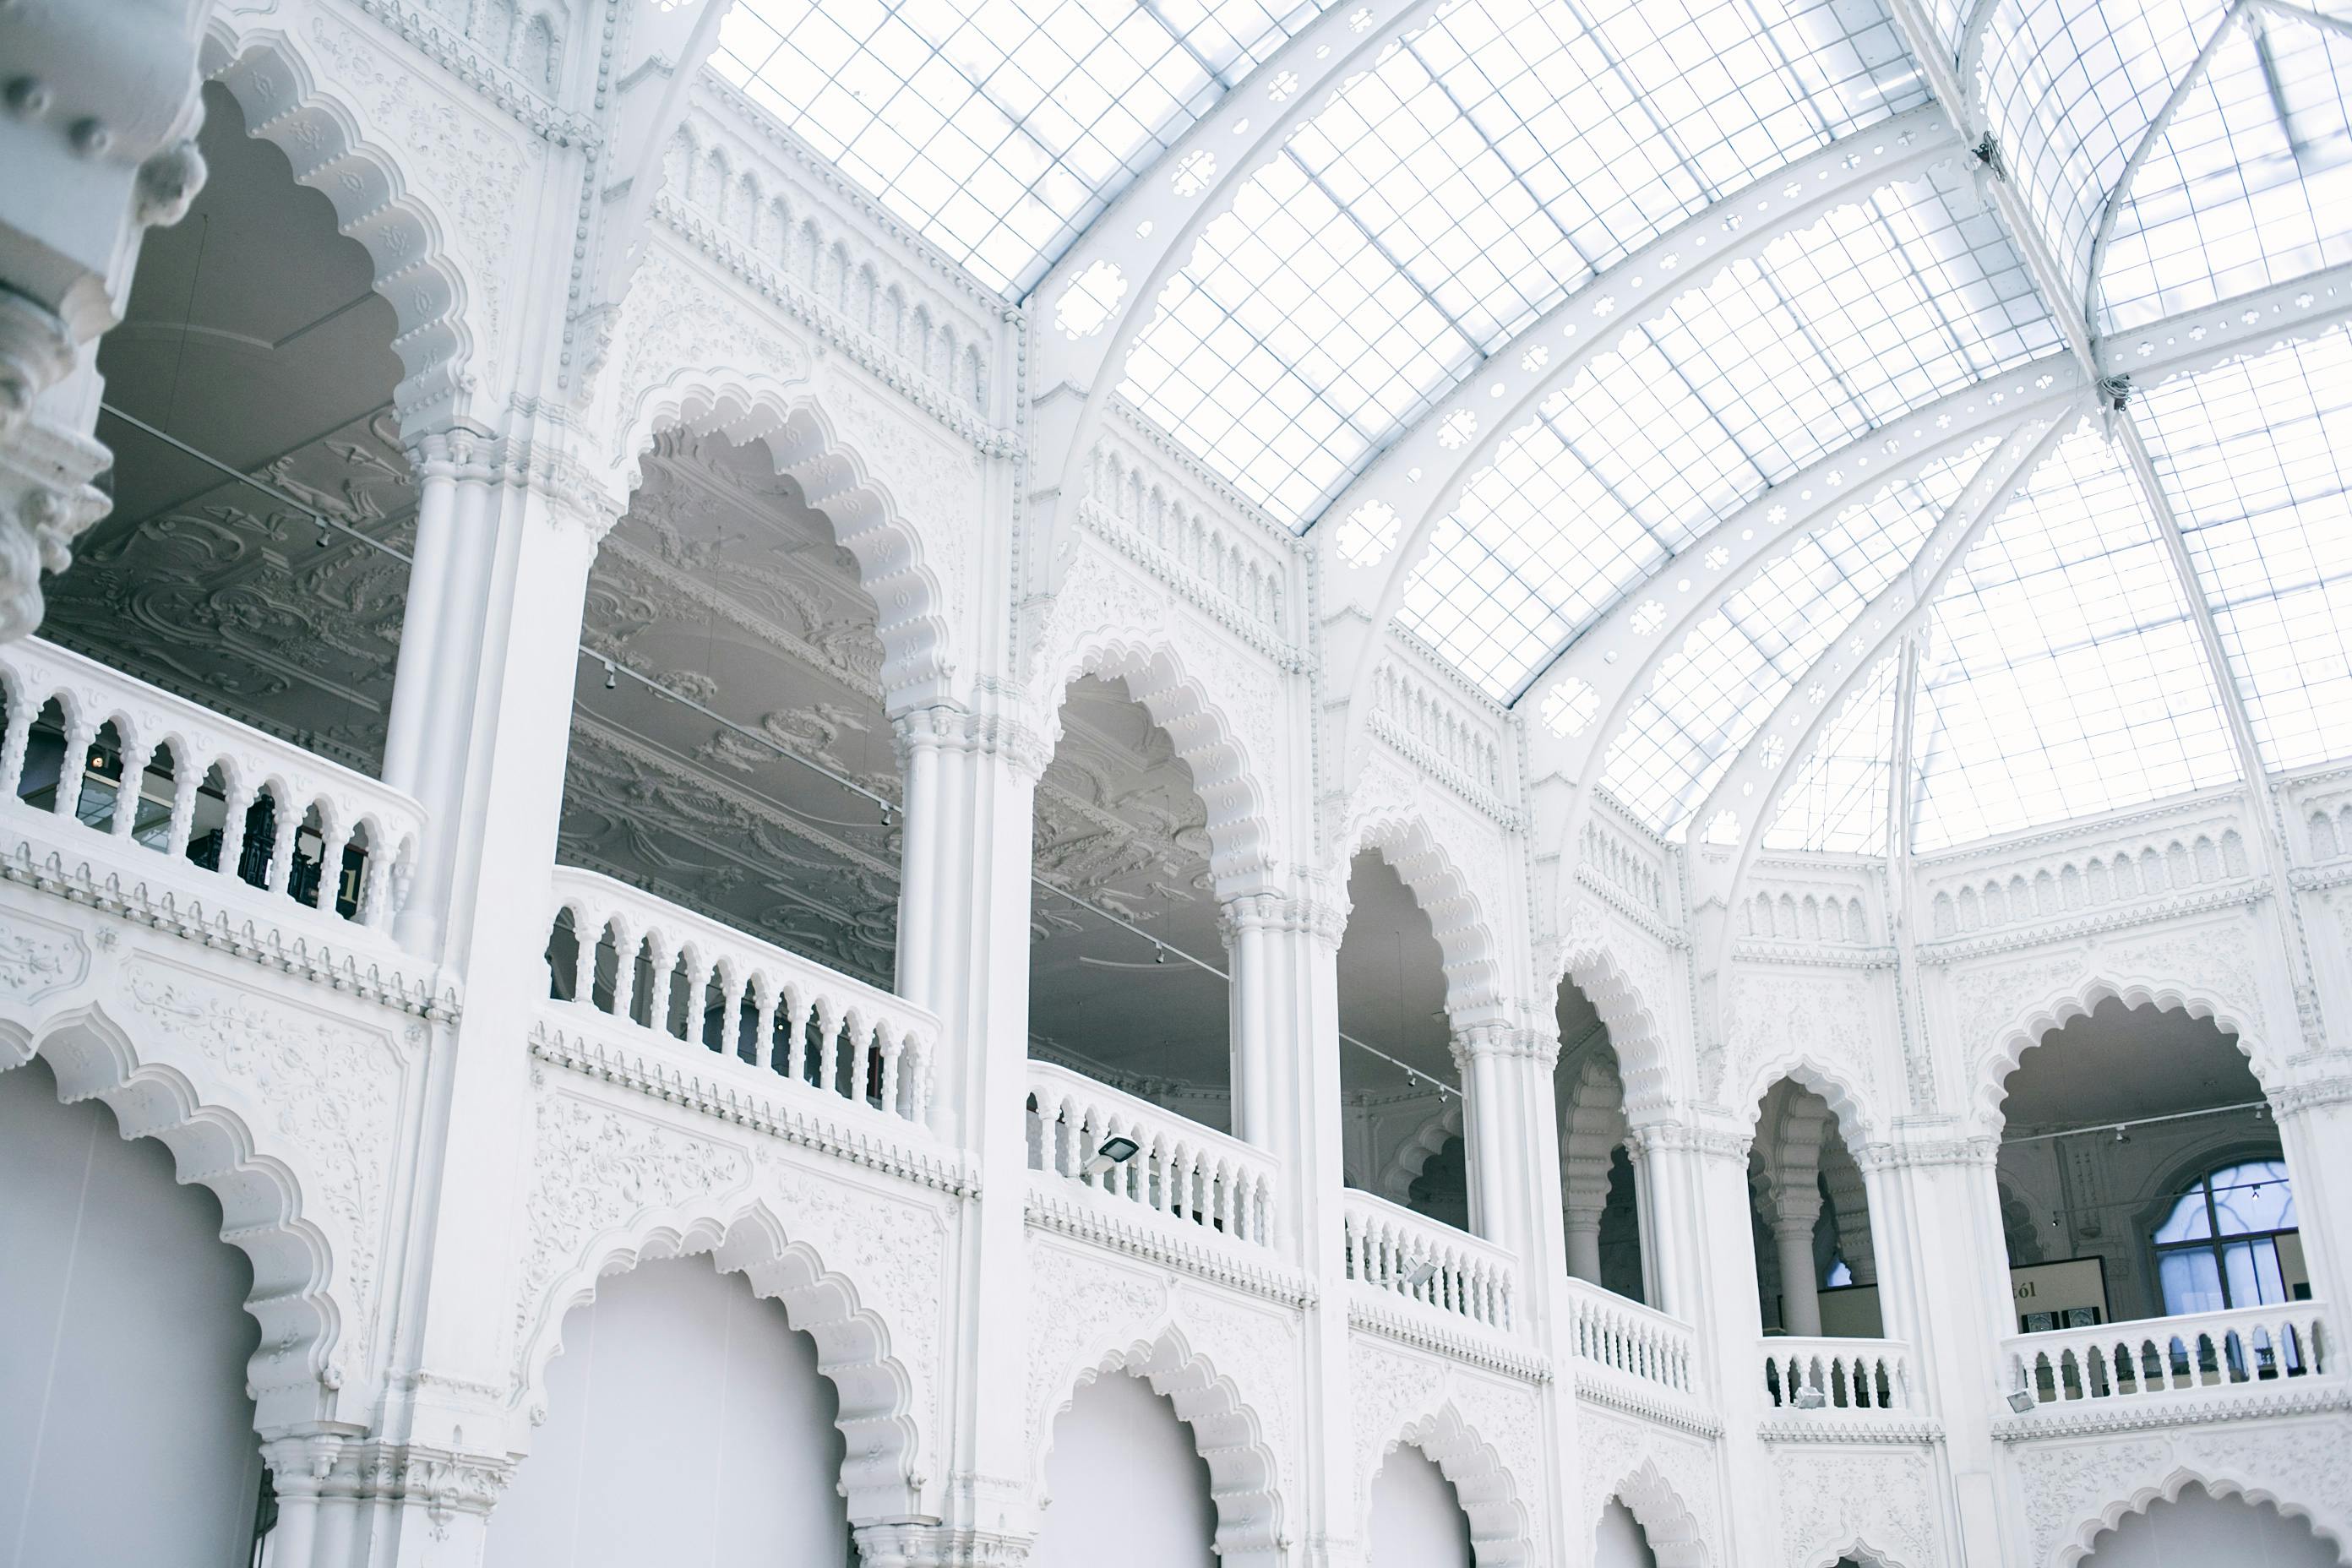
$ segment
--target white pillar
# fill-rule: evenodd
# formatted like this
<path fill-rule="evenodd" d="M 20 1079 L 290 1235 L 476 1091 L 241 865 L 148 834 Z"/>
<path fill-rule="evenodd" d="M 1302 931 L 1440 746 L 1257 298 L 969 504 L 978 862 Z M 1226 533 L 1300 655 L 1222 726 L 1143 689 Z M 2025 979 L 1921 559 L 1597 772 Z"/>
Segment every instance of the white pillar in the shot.
<path fill-rule="evenodd" d="M 1782 1327 L 1789 1334 L 1800 1337 L 1819 1337 L 1822 1330 L 1814 1248 L 1814 1231 L 1822 1206 L 1818 1192 L 1802 1187 L 1780 1187 L 1776 1184 L 1767 1218 L 1773 1237 L 1780 1275 Z"/>

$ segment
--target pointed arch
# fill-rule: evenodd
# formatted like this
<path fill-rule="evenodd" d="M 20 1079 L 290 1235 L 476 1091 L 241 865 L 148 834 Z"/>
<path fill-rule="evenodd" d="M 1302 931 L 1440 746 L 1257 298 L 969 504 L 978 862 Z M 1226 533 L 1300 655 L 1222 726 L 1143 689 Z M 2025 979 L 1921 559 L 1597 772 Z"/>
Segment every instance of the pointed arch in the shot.
<path fill-rule="evenodd" d="M 870 452 L 843 434 L 821 395 L 763 375 L 685 369 L 644 393 L 627 413 L 619 451 L 622 486 L 631 493 L 643 482 L 642 460 L 661 431 L 678 427 L 698 436 L 716 433 L 738 447 L 758 440 L 768 448 L 776 472 L 797 481 L 808 504 L 826 516 L 836 541 L 857 563 L 861 585 L 877 606 L 877 632 L 886 654 L 880 676 L 886 710 L 892 713 L 947 698 L 954 670 L 951 575 L 934 565 L 921 531 L 898 503 L 889 482 L 877 472 L 893 455 Z"/>
<path fill-rule="evenodd" d="M 1105 1374 L 1136 1375 L 1173 1404 L 1209 1471 L 1217 1521 L 1214 1550 L 1223 1564 L 1276 1568 L 1284 1561 L 1286 1538 L 1277 1455 L 1265 1436 L 1259 1415 L 1230 1375 L 1220 1373 L 1207 1355 L 1194 1350 L 1182 1326 L 1171 1321 L 1153 1331 L 1106 1350 L 1082 1366 L 1053 1407 L 1037 1415 L 1038 1439 L 1032 1463 L 1034 1493 L 1043 1500 L 1056 1421 L 1074 1404 L 1078 1391 Z M 1278 1390 L 1255 1390 L 1261 1398 L 1276 1396 Z"/>
<path fill-rule="evenodd" d="M 268 140 L 287 153 L 296 182 L 320 192 L 332 204 L 339 231 L 363 246 L 373 267 L 373 288 L 392 305 L 398 325 L 391 343 L 405 372 L 394 398 L 404 428 L 425 419 L 438 424 L 465 411 L 475 385 L 475 357 L 495 350 L 495 281 L 472 277 L 451 250 L 452 226 L 437 193 L 413 190 L 410 168 L 430 153 L 374 124 L 309 47 L 278 28 L 242 31 L 226 12 L 212 16 L 199 47 L 199 70 L 220 83 L 240 102 L 250 134 Z M 473 257 L 475 265 L 491 266 L 491 258 Z M 512 173 L 522 172 L 518 153 Z"/>
<path fill-rule="evenodd" d="M 1710 1568 L 1714 1556 L 1703 1538 L 1699 1522 L 1688 1500 L 1681 1497 L 1652 1457 L 1645 1456 L 1619 1478 L 1605 1496 L 1622 1503 L 1640 1526 L 1659 1568 Z M 1588 1521 L 1588 1530 L 1598 1521 Z"/>
<path fill-rule="evenodd" d="M 2209 1019 L 2233 1041 L 2268 1097 L 2283 1088 L 2281 1070 L 2260 1035 L 2260 1019 L 2251 1000 L 2228 1000 L 2195 984 L 2103 973 L 2055 984 L 2029 1003 L 1985 1042 L 1969 1044 L 1969 1100 L 1984 1128 L 1997 1134 L 2005 1123 L 2006 1083 L 2027 1051 L 2040 1046 L 2047 1035 L 2111 999 L 2127 1007 L 2148 1006 Z"/>
<path fill-rule="evenodd" d="M 1776 1086 L 1784 1079 L 1817 1096 L 1828 1105 L 1837 1134 L 1850 1149 L 1872 1142 L 1881 1125 L 1866 1092 L 1853 1085 L 1843 1070 L 1825 1064 L 1809 1051 L 1791 1047 L 1755 1064 L 1735 1104 L 1746 1109 L 1748 1125 L 1759 1129 L 1766 1101 Z"/>
<path fill-rule="evenodd" d="M 1498 1017 L 1507 1006 L 1497 912 L 1506 906 L 1501 868 L 1484 856 L 1474 861 L 1465 856 L 1488 843 L 1489 832 L 1481 823 L 1441 823 L 1422 795 L 1421 786 L 1383 765 L 1360 785 L 1339 830 L 1333 837 L 1328 862 L 1335 886 L 1345 887 L 1349 863 L 1361 850 L 1374 850 L 1396 871 L 1429 921 L 1442 953 L 1448 1019 L 1455 1029 Z"/>
<path fill-rule="evenodd" d="M 1608 1031 L 1609 1042 L 1617 1058 L 1623 1108 L 1627 1112 L 1655 1112 L 1670 1109 L 1674 1101 L 1674 1068 L 1663 1020 L 1664 972 L 1636 976 L 1603 932 L 1586 927 L 1573 931 L 1552 971 L 1551 988 L 1556 994 L 1559 984 L 1574 984 L 1591 1002 Z"/>
<path fill-rule="evenodd" d="M 1498 1450 L 1478 1435 L 1450 1398 L 1401 1429 L 1373 1455 L 1370 1469 L 1359 1477 L 1359 1534 L 1369 1531 L 1372 1483 L 1390 1455 L 1405 1447 L 1415 1448 L 1434 1463 L 1453 1488 L 1471 1527 L 1473 1560 L 1477 1568 L 1517 1568 L 1538 1562 L 1529 1513 Z"/>
<path fill-rule="evenodd" d="M 889 1328 L 864 1300 L 867 1293 L 851 1276 L 833 1268 L 766 1199 L 738 1191 L 730 1194 L 701 1194 L 682 1208 L 640 1217 L 625 1230 L 605 1232 L 546 1289 L 522 1335 L 516 1402 L 533 1428 L 544 1422 L 548 1365 L 562 1349 L 563 1322 L 574 1309 L 594 1300 L 599 1280 L 651 1260 L 709 1254 L 721 1273 L 743 1273 L 757 1297 L 779 1300 L 791 1328 L 809 1334 L 816 1344 L 819 1368 L 839 1397 L 837 1425 L 847 1444 L 841 1483 L 853 1520 L 890 1519 L 919 1512 L 919 1438 L 914 1378 L 894 1351 Z"/>
<path fill-rule="evenodd" d="M 111 1110 L 123 1139 L 153 1138 L 171 1152 L 179 1181 L 204 1185 L 220 1203 L 223 1240 L 236 1247 L 250 1262 L 253 1286 L 245 1306 L 261 1330 L 247 1373 L 257 1430 L 267 1435 L 339 1415 L 339 1392 L 347 1381 L 363 1384 L 368 1368 L 344 1368 L 342 1355 L 358 1309 L 337 1268 L 351 1266 L 310 1214 L 298 1160 L 240 1112 L 208 1100 L 181 1069 L 142 1052 L 130 1032 L 96 1002 L 47 1018 L 34 1028 L 0 1017 L 0 1072 L 23 1067 L 37 1055 L 51 1068 L 60 1100 L 69 1106 L 95 1097 Z"/>
<path fill-rule="evenodd" d="M 2250 1504 L 2273 1506 L 2284 1517 L 2304 1520 L 2319 1538 L 2336 1547 L 2341 1557 L 2352 1544 L 2352 1514 L 2340 1500 L 2334 1504 L 2305 1502 L 2299 1497 L 2283 1495 L 2268 1479 L 2256 1479 L 2243 1468 L 2210 1457 L 2202 1464 L 2171 1460 L 2164 1471 L 2126 1494 L 2063 1525 L 2047 1568 L 2071 1568 L 2093 1553 L 2098 1536 L 2119 1527 L 2129 1515 L 2145 1512 L 2159 1502 L 2177 1502 L 2188 1488 L 2198 1485 L 2217 1499 L 2237 1497 Z M 2209 1456 L 2225 1452 L 2218 1447 L 2209 1450 Z"/>

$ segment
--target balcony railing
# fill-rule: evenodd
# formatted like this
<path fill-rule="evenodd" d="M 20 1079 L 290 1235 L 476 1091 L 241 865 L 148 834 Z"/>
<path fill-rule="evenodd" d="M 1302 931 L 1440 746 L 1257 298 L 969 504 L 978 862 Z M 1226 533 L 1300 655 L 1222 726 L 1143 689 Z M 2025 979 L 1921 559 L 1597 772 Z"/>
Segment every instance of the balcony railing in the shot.
<path fill-rule="evenodd" d="M 1580 1360 L 1630 1378 L 1675 1393 L 1690 1393 L 1696 1351 L 1691 1327 L 1660 1311 L 1571 1276 L 1565 1282 L 1572 1352 Z"/>
<path fill-rule="evenodd" d="M 2252 1383 L 2330 1374 L 2336 1371 L 2323 1306 L 2307 1301 L 2015 1336 L 2002 1342 L 2010 1388 L 2032 1392 L 2037 1405 L 2169 1394 L 2220 1394 Z"/>
<path fill-rule="evenodd" d="M 558 867 L 553 875 L 554 931 L 550 943 L 551 990 L 554 997 L 772 1071 L 785 1079 L 912 1123 L 928 1121 L 932 1053 L 940 1030 L 935 1016 L 896 996 L 594 872 Z"/>
<path fill-rule="evenodd" d="M 1766 1389 L 1775 1407 L 1796 1410 L 1905 1411 L 1917 1408 L 1918 1394 L 1908 1344 L 1882 1339 L 1774 1338 L 1762 1342 Z"/>
<path fill-rule="evenodd" d="M 1032 1060 L 1027 1070 L 1029 1165 L 1179 1221 L 1196 1225 L 1240 1242 L 1264 1246 L 1271 1242 L 1276 1168 L 1271 1157 L 1246 1143 L 1058 1066 Z M 1103 1151 L 1121 1152 L 1122 1142 L 1134 1147 L 1118 1160 Z"/>
<path fill-rule="evenodd" d="M 1510 1254 L 1490 1243 L 1367 1193 L 1352 1190 L 1345 1194 L 1343 1217 L 1347 1277 L 1375 1289 L 1394 1293 L 1498 1330 L 1512 1329 L 1517 1298 L 1517 1268 Z"/>
<path fill-rule="evenodd" d="M 250 889 L 288 907 L 371 928 L 388 928 L 404 900 L 425 825 L 419 805 L 398 790 L 36 637 L 0 646 L 0 691 L 5 693 L 5 728 L 0 733 L 0 784 L 16 811 L 41 814 L 72 835 L 96 834 L 124 852 L 146 849 L 195 878 L 195 889 Z M 109 870 L 117 876 L 138 864 L 117 857 Z M 100 840 L 90 838 L 91 851 L 104 860 Z"/>

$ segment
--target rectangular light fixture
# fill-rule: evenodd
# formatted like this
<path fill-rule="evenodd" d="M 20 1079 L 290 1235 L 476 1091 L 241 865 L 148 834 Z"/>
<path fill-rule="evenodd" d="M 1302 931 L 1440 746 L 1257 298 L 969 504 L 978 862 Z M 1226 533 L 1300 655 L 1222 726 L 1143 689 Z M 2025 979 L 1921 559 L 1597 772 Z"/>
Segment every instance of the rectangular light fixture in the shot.
<path fill-rule="evenodd" d="M 1097 1176 L 1132 1158 L 1139 1150 L 1139 1144 L 1132 1139 L 1122 1135 L 1114 1135 L 1103 1141 L 1096 1152 L 1084 1163 L 1081 1173 L 1087 1177 Z"/>

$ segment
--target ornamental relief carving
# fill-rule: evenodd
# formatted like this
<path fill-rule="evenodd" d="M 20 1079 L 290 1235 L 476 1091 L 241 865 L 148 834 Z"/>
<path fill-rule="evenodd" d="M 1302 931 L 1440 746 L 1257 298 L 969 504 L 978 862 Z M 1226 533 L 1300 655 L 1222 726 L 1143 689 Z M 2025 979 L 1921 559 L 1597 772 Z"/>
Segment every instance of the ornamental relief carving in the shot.
<path fill-rule="evenodd" d="M 1644 1469 L 1654 1473 L 1690 1520 L 1695 1539 L 1708 1562 L 1718 1558 L 1721 1536 L 1715 1463 L 1710 1447 L 1657 1428 L 1605 1413 L 1591 1404 L 1580 1402 L 1576 1412 L 1584 1479 L 1581 1509 L 1576 1527 L 1588 1535 L 1597 1530 L 1601 1509 L 1613 1498 L 1624 1502 L 1649 1532 L 1661 1536 L 1672 1529 L 1672 1521 L 1657 1517 L 1660 1501 L 1654 1488 L 1635 1482 Z"/>
<path fill-rule="evenodd" d="M 236 1110 L 273 1149 L 299 1153 L 303 1216 L 321 1225 L 337 1253 L 352 1331 L 337 1359 L 352 1369 L 369 1367 L 380 1310 L 378 1274 L 386 1232 L 405 1061 L 391 1033 L 356 1026 L 344 1017 L 226 984 L 155 955 L 133 952 L 120 968 L 121 994 L 128 998 L 128 1024 L 145 1060 L 169 1066 L 187 1078 L 201 1100 Z"/>
<path fill-rule="evenodd" d="M 2061 1545 L 2074 1537 L 2081 1527 L 2114 1504 L 2126 1504 L 2141 1489 L 2158 1485 L 2169 1466 L 2170 1445 L 2163 1439 L 2149 1439 L 2064 1446 L 2039 1446 L 2013 1457 L 2021 1482 L 2032 1545 L 2031 1563 L 2043 1568 L 2055 1568 Z"/>
<path fill-rule="evenodd" d="M 1807 1564 L 1826 1561 L 1860 1542 L 1886 1554 L 1896 1568 L 1926 1568 L 1947 1559 L 1937 1547 L 1937 1483 L 1929 1455 L 1911 1452 L 1843 1453 L 1816 1449 L 1783 1449 L 1774 1455 L 1784 1562 Z"/>
<path fill-rule="evenodd" d="M 2028 1516 L 2033 1568 L 2064 1568 L 2094 1544 L 2099 1533 L 2161 1497 L 2173 1497 L 2192 1481 L 2211 1483 L 2217 1492 L 2247 1492 L 2257 1500 L 2274 1501 L 2289 1515 L 2307 1515 L 2315 1525 L 2342 1540 L 2352 1531 L 2352 1501 L 2344 1481 L 2352 1472 L 2352 1430 L 2339 1415 L 2286 1424 L 2181 1430 L 2174 1434 L 2020 1448 L 2012 1454 Z"/>
<path fill-rule="evenodd" d="M 1028 1453 L 1033 1456 L 1035 1483 L 1042 1493 L 1047 1448 L 1056 1415 L 1074 1394 L 1078 1377 L 1113 1346 L 1122 1348 L 1153 1332 L 1167 1308 L 1168 1281 L 1147 1270 L 1119 1266 L 1031 1234 L 1026 1241 L 1030 1285 L 1026 1390 Z"/>
<path fill-rule="evenodd" d="M 984 502 L 984 469 L 975 454 L 955 451 L 925 430 L 909 413 L 834 359 L 818 368 L 818 399 L 841 444 L 855 452 L 867 477 L 890 497 L 904 525 L 919 540 L 925 561 L 947 594 L 951 626 L 965 626 L 965 607 L 971 588 L 967 541 L 979 531 Z"/>
<path fill-rule="evenodd" d="M 625 468 L 637 455 L 627 447 L 648 401 L 657 390 L 680 380 L 719 385 L 738 376 L 763 390 L 791 388 L 809 381 L 814 358 L 804 342 L 780 330 L 769 316 L 708 277 L 695 262 L 657 236 L 648 241 L 648 252 L 634 278 L 619 314 L 618 334 L 627 353 L 607 371 L 611 391 L 609 438 L 614 462 Z"/>
<path fill-rule="evenodd" d="M 1736 1064 L 1728 1083 L 1743 1099 L 1738 1110 L 1750 1109 L 1744 1097 L 1769 1087 L 1759 1079 L 1806 1062 L 1837 1075 L 1854 1089 L 1862 1109 L 1874 1122 L 1880 1113 L 1882 1077 L 1873 1039 L 1877 1012 L 1868 982 L 1853 975 L 1775 973 L 1746 967 L 1734 972 L 1727 1026 L 1727 1057 Z M 1859 1137 L 1862 1128 L 1846 1129 L 1849 1137 Z"/>
<path fill-rule="evenodd" d="M 1232 1384 L 1256 1420 L 1262 1442 L 1276 1456 L 1280 1495 L 1295 1499 L 1303 1455 L 1296 1412 L 1302 1406 L 1300 1324 L 1296 1314 L 1248 1306 L 1200 1285 L 1186 1285 L 1177 1289 L 1172 1318 L 1188 1343 Z"/>
<path fill-rule="evenodd" d="M 1437 1407 L 1444 1398 L 1445 1366 L 1436 1359 L 1359 1334 L 1351 1336 L 1349 1360 L 1351 1420 L 1355 1448 L 1354 1472 L 1357 1487 L 1354 1519 L 1360 1526 L 1369 1518 L 1370 1487 L 1391 1446 L 1415 1417 Z"/>
<path fill-rule="evenodd" d="M 70 929 L 30 915 L 14 911 L 0 915 L 0 997 L 14 1008 L 29 1011 L 38 1002 L 80 984 L 89 973 L 89 950 L 79 933 Z"/>

